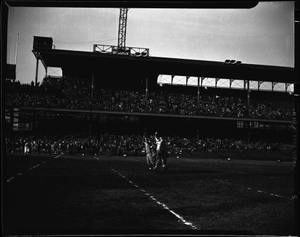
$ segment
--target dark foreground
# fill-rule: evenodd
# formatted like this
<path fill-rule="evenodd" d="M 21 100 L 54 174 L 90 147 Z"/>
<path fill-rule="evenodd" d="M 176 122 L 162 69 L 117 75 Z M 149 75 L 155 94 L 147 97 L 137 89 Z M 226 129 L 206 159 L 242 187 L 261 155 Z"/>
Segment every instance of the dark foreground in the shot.
<path fill-rule="evenodd" d="M 295 209 L 294 170 L 292 162 L 286 162 L 234 159 L 229 160 L 225 159 L 169 158 L 169 171 L 162 173 L 148 173 L 144 157 L 79 156 L 30 155 L 10 154 L 5 158 L 4 195 L 4 235 L 33 234 L 149 234 L 153 233 L 166 234 L 234 234 L 277 235 L 295 235 Z"/>

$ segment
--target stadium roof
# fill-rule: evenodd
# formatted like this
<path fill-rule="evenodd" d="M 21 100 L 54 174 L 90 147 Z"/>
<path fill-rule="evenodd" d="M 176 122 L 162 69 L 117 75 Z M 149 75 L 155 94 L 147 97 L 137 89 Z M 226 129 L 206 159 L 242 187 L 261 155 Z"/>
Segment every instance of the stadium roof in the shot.
<path fill-rule="evenodd" d="M 117 71 L 120 73 L 140 73 L 143 71 L 150 73 L 161 74 L 193 76 L 219 78 L 223 78 L 243 80 L 262 81 L 292 83 L 296 80 L 294 76 L 295 72 L 294 68 L 274 66 L 246 64 L 242 63 L 238 65 L 234 64 L 228 64 L 224 62 L 206 61 L 169 58 L 155 57 L 142 57 L 101 53 L 53 49 L 45 49 L 41 50 L 33 50 L 34 54 L 41 59 L 45 67 L 60 67 L 64 71 L 65 69 L 74 71 L 76 73 L 77 71 L 89 76 L 93 71 L 97 74 L 106 71 L 111 71 L 112 74 Z"/>

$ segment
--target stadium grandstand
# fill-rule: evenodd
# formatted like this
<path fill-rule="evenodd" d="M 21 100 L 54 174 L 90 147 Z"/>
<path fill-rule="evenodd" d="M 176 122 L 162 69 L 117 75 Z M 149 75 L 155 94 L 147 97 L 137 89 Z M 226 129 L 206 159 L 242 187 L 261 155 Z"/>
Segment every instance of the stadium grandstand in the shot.
<path fill-rule="evenodd" d="M 4 131 L 5 145 L 3 162 L 4 166 L 4 233 L 8 235 L 21 235 L 102 234 L 141 235 L 148 234 L 161 235 L 196 234 L 205 235 L 297 235 L 297 217 L 298 185 L 293 172 L 297 165 L 295 154 L 297 148 L 298 86 L 295 78 L 296 68 L 249 64 L 227 58 L 223 62 L 159 57 L 151 56 L 149 48 L 129 47 L 125 45 L 127 8 L 120 8 L 118 46 L 94 44 L 90 52 L 60 49 L 55 46 L 55 37 L 34 36 L 32 52 L 36 60 L 35 79 L 29 84 L 21 84 L 16 79 L 16 65 L 6 64 L 6 70 L 4 102 L 5 108 Z M 45 68 L 45 76 L 42 81 L 38 82 L 40 65 Z M 207 7 L 210 3 L 204 2 L 202 7 Z"/>
<path fill-rule="evenodd" d="M 34 132 L 48 128 L 53 131 L 52 126 L 42 125 L 50 121 L 56 121 L 54 127 L 61 131 L 59 124 L 79 123 L 81 128 L 91 135 L 97 135 L 105 132 L 142 134 L 146 131 L 152 133 L 157 130 L 166 135 L 172 135 L 195 138 L 231 138 L 244 140 L 248 143 L 262 139 L 274 142 L 292 142 L 292 128 L 294 109 L 293 87 L 294 77 L 294 68 L 242 64 L 233 60 L 217 62 L 149 57 L 149 49 L 129 48 L 127 55 L 113 53 L 111 45 L 105 50 L 100 50 L 101 46 L 94 45 L 94 52 L 83 52 L 54 49 L 53 44 L 53 39 L 48 37 L 34 37 L 33 52 L 36 58 L 38 67 L 41 61 L 47 73 L 48 68 L 61 68 L 62 76 L 46 75 L 40 86 L 37 82 L 26 86 L 16 85 L 7 79 L 6 112 L 7 129 L 8 134 L 18 131 Z M 142 50 L 145 54 L 135 52 Z"/>

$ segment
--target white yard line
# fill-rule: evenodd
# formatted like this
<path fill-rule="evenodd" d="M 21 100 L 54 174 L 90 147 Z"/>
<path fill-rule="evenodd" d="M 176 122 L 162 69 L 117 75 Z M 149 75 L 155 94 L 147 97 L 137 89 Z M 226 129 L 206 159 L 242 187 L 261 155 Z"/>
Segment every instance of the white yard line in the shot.
<path fill-rule="evenodd" d="M 113 171 L 128 182 L 133 186 L 141 191 L 152 200 L 157 204 L 161 206 L 166 210 L 168 211 L 175 216 L 186 225 L 190 226 L 191 228 L 195 230 L 198 229 L 197 227 L 190 222 L 186 221 L 183 217 L 176 213 L 168 207 L 168 206 L 161 202 L 156 199 L 155 197 L 145 190 L 141 188 L 136 184 L 120 173 L 116 170 L 111 167 L 107 164 L 99 159 L 98 157 L 94 156 L 95 159 L 102 162 L 107 166 Z"/>
<path fill-rule="evenodd" d="M 253 189 L 251 188 L 247 188 L 247 190 L 253 191 L 255 192 L 262 193 L 272 196 L 280 198 L 288 199 L 289 200 L 293 200 L 293 198 L 290 198 L 276 194 L 271 193 L 260 190 Z M 217 181 L 223 183 L 223 184 L 232 185 L 230 182 L 225 181 L 217 179 L 214 179 Z"/>
<path fill-rule="evenodd" d="M 259 193 L 263 193 L 268 195 L 280 198 L 288 199 L 289 200 L 293 200 L 293 198 L 289 198 L 284 196 L 272 193 L 267 192 L 260 190 L 256 190 L 251 188 L 247 188 L 247 190 L 250 190 L 255 191 Z M 215 179 L 216 181 L 229 185 L 231 185 L 231 183 L 229 182 L 217 179 Z M 255 162 L 248 162 L 246 163 L 261 165 L 261 163 Z M 141 161 L 142 160 L 138 160 L 133 158 L 129 158 L 129 159 L 137 161 Z M 238 173 L 247 174 L 246 172 L 236 172 Z"/>
<path fill-rule="evenodd" d="M 8 179 L 7 178 L 7 182 L 11 182 L 13 180 L 17 177 L 22 175 L 27 172 L 38 167 L 43 164 L 49 161 L 50 160 L 46 161 L 45 161 L 39 164 L 33 166 L 22 173 L 18 173 L 14 176 Z M 54 159 L 55 159 L 61 156 L 62 155 L 59 155 L 53 158 Z"/>

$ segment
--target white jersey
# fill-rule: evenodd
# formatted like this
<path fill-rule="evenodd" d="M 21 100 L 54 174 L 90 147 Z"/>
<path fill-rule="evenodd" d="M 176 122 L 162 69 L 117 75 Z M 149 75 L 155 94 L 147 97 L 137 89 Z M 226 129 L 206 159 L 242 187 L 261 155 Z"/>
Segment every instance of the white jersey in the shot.
<path fill-rule="evenodd" d="M 155 138 L 156 142 L 156 150 L 159 151 L 160 151 L 161 145 L 163 141 L 163 140 L 160 136 L 159 140 L 158 138 Z"/>
<path fill-rule="evenodd" d="M 147 154 L 151 153 L 150 148 L 148 142 L 144 141 L 146 154 Z"/>

